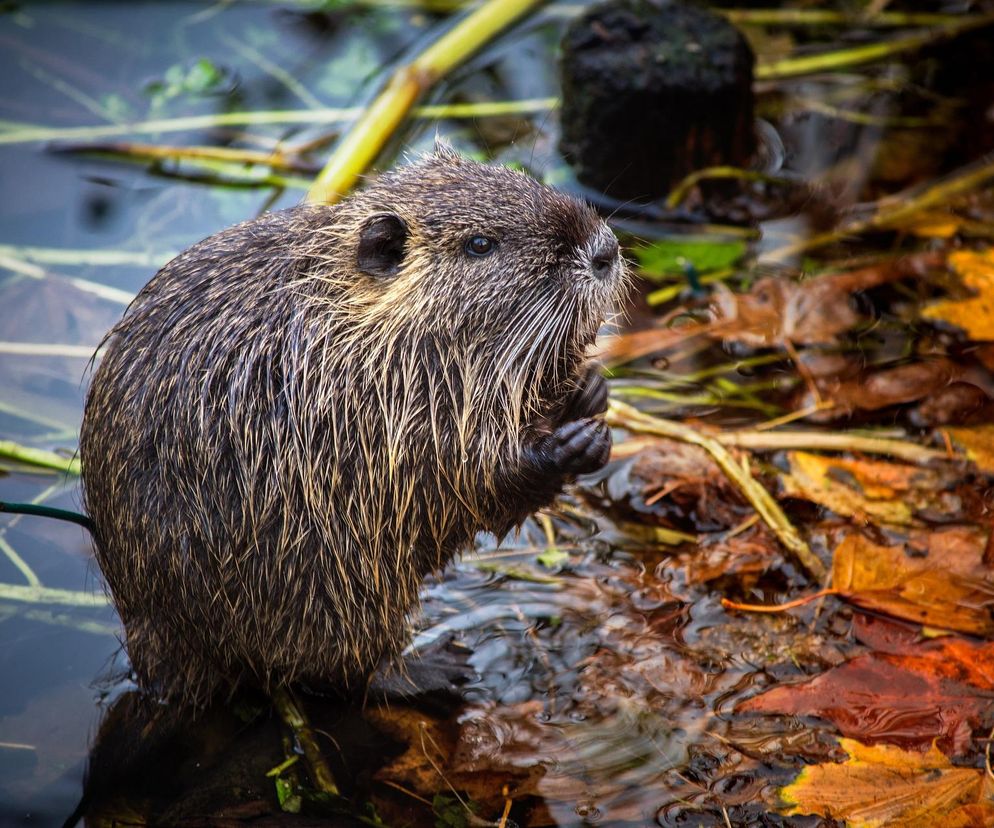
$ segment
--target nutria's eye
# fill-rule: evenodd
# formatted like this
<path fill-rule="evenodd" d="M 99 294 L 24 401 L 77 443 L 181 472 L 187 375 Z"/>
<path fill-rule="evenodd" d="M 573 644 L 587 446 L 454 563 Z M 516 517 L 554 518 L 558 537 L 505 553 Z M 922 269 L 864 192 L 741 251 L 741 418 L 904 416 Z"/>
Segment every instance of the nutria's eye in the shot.
<path fill-rule="evenodd" d="M 479 257 L 485 256 L 492 252 L 496 247 L 496 243 L 494 239 L 481 235 L 477 235 L 466 240 L 464 247 L 467 253 L 472 256 Z"/>

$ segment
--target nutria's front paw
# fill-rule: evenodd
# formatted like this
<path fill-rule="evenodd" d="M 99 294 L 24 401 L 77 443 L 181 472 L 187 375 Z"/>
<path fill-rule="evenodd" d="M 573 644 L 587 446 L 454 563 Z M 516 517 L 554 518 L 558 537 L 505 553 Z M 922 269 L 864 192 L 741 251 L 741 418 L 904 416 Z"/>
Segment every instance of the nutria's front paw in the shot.
<path fill-rule="evenodd" d="M 608 405 L 608 389 L 606 381 L 600 372 L 600 365 L 592 364 L 587 369 L 576 389 L 566 401 L 561 422 L 566 423 L 573 421 L 596 416 L 605 412 Z"/>
<path fill-rule="evenodd" d="M 612 442 L 610 431 L 606 423 L 601 420 L 588 417 L 566 423 L 551 434 L 544 437 L 538 442 L 535 452 L 539 460 L 548 472 L 564 476 L 574 476 L 595 471 L 604 466 L 609 458 Z"/>

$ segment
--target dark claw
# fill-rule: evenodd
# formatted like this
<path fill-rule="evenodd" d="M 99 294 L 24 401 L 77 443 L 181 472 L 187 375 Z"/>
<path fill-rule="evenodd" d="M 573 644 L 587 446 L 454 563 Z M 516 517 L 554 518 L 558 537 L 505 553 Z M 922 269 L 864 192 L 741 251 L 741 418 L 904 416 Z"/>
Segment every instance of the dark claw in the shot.
<path fill-rule="evenodd" d="M 600 365 L 593 364 L 588 367 L 575 390 L 567 400 L 563 410 L 562 422 L 567 422 L 595 416 L 603 413 L 607 410 L 608 398 L 608 389 L 607 384 L 600 372 Z"/>
<path fill-rule="evenodd" d="M 563 476 L 573 476 L 593 472 L 604 466 L 609 459 L 612 441 L 609 428 L 603 421 L 591 418 L 585 418 L 566 423 L 551 434 L 541 439 L 536 449 L 543 462 L 549 466 L 549 470 Z"/>

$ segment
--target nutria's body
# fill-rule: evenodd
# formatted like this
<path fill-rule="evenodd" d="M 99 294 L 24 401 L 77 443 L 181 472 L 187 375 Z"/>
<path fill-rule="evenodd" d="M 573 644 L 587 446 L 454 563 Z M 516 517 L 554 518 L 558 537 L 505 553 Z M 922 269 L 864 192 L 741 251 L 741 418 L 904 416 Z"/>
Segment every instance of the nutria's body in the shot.
<path fill-rule="evenodd" d="M 603 386 L 586 380 L 585 352 L 624 280 L 616 240 L 590 208 L 509 170 L 479 165 L 444 151 L 390 174 L 336 207 L 305 206 L 261 217 L 221 232 L 175 258 L 148 283 L 113 332 L 89 393 L 81 435 L 85 506 L 93 521 L 97 556 L 126 628 L 128 652 L 142 687 L 168 698 L 198 705 L 246 680 L 266 688 L 295 680 L 354 685 L 402 648 L 423 576 L 443 566 L 483 528 L 502 533 L 553 498 L 571 476 L 603 465 L 611 442 L 605 424 L 590 417 L 603 408 Z"/>

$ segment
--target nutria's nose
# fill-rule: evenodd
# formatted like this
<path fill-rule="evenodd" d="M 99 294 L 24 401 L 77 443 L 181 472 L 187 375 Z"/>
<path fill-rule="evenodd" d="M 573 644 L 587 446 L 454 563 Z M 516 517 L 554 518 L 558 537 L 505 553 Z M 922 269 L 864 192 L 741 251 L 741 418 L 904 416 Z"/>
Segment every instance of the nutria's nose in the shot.
<path fill-rule="evenodd" d="M 591 259 L 591 268 L 595 277 L 604 278 L 610 274 L 618 262 L 619 252 L 619 245 L 617 239 L 612 235 L 600 240 Z"/>

